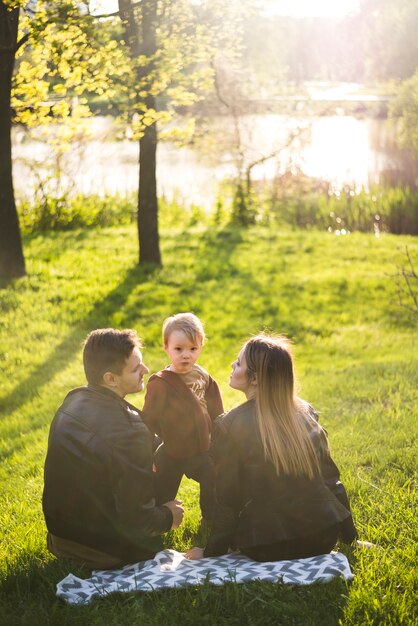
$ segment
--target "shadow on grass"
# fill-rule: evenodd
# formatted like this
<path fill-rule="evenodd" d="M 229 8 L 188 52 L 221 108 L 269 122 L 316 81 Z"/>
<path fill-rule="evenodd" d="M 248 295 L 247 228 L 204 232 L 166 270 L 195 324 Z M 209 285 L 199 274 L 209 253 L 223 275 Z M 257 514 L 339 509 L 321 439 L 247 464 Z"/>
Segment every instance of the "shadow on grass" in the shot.
<path fill-rule="evenodd" d="M 231 279 L 232 272 L 230 261 L 235 249 L 243 240 L 243 235 L 239 229 L 232 229 L 228 227 L 221 230 L 206 230 L 196 235 L 193 231 L 186 231 L 174 237 L 168 237 L 165 241 L 165 252 L 164 256 L 168 259 L 175 259 L 171 263 L 167 260 L 159 276 L 158 288 L 167 288 L 163 295 L 164 303 L 167 307 L 167 315 L 189 310 L 201 315 L 202 305 L 213 292 L 208 293 L 207 283 L 212 280 L 216 280 L 218 284 L 217 289 L 222 288 L 224 276 L 226 281 Z M 138 311 L 142 310 L 145 321 L 154 325 L 155 317 L 153 304 L 144 311 L 144 299 L 148 298 L 149 294 L 141 294 L 132 298 L 124 305 L 124 320 L 138 319 Z M 158 337 L 145 337 L 148 347 L 161 344 L 161 324 L 164 319 L 159 319 L 158 324 Z M 194 262 L 188 267 L 191 258 Z"/>
<path fill-rule="evenodd" d="M 60 231 L 36 232 L 24 235 L 23 240 L 24 248 L 34 244 L 39 240 L 42 244 L 43 249 L 40 260 L 47 263 L 50 258 L 57 262 L 58 258 L 68 251 L 74 252 L 74 250 L 81 249 L 85 240 L 91 236 L 91 231 L 87 230 L 71 231 Z M 18 278 L 0 278 L 0 292 L 4 289 L 6 289 L 18 284 L 20 280 L 31 278 L 34 274 L 29 271 L 30 260 L 26 259 L 26 274 Z M 34 258 L 38 255 L 34 254 Z"/>
<path fill-rule="evenodd" d="M 296 338 L 312 330 L 306 326 L 303 315 L 299 320 L 294 315 L 294 311 L 289 315 L 280 310 L 272 295 L 263 283 L 265 277 L 256 272 L 252 264 L 242 264 L 238 258 L 234 258 L 234 253 L 237 247 L 244 244 L 239 252 L 240 256 L 248 256 L 251 260 L 251 254 L 258 254 L 252 251 L 251 247 L 246 245 L 247 229 L 230 225 L 221 230 L 213 232 L 209 230 L 202 234 L 199 252 L 199 262 L 193 284 L 182 286 L 180 292 L 186 296 L 191 287 L 194 291 L 197 285 L 205 286 L 210 283 L 211 292 L 219 302 L 222 310 L 230 321 L 229 326 L 222 329 L 225 337 L 231 337 L 242 338 L 242 330 L 237 322 L 240 317 L 241 309 L 245 311 L 245 316 L 253 320 L 252 331 L 259 331 L 265 328 L 286 328 L 286 335 Z M 277 255 L 277 268 L 280 268 L 281 258 L 277 250 L 269 251 L 271 255 Z"/>
<path fill-rule="evenodd" d="M 0 581 L 0 623 L 10 625 L 17 624 L 45 625 L 52 623 L 67 623 L 67 620 L 53 619 L 51 610 L 55 607 L 59 609 L 64 605 L 56 596 L 56 584 L 70 573 L 82 578 L 90 577 L 90 571 L 76 564 L 70 560 L 57 560 L 53 558 L 45 562 L 43 554 L 23 553 L 7 570 Z M 78 607 L 67 607 L 72 609 L 71 624 L 74 622 Z"/>
<path fill-rule="evenodd" d="M 114 311 L 123 307 L 130 294 L 137 284 L 150 279 L 160 269 L 155 265 L 142 265 L 131 268 L 127 273 L 125 280 L 120 284 L 104 298 L 96 303 L 88 316 L 79 322 L 71 333 L 65 337 L 46 360 L 24 380 L 17 385 L 8 395 L 0 399 L 0 412 L 6 415 L 7 412 L 18 409 L 28 401 L 39 394 L 41 389 L 61 370 L 66 367 L 69 360 L 76 354 L 87 334 L 93 329 L 110 326 L 108 321 Z"/>

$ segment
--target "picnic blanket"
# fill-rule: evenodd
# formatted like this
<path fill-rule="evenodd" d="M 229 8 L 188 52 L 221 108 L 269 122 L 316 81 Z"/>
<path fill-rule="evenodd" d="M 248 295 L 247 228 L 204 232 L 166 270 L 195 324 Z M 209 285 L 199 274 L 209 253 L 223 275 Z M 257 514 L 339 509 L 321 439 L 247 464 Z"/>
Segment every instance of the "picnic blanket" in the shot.
<path fill-rule="evenodd" d="M 90 579 L 82 579 L 70 574 L 57 584 L 57 596 L 70 604 L 88 604 L 95 598 L 103 597 L 116 592 L 127 592 L 150 591 L 169 588 L 202 584 L 208 582 L 220 586 L 227 582 L 242 583 L 255 580 L 261 580 L 275 583 L 280 580 L 284 583 L 305 585 L 320 581 L 325 582 L 337 577 L 348 579 L 353 578 L 347 558 L 344 554 L 336 552 L 303 559 L 259 563 L 241 554 L 230 554 L 219 557 L 207 558 L 199 560 L 187 560 L 182 553 L 168 549 L 156 554 L 154 559 L 129 565 L 117 570 L 94 570 Z"/>

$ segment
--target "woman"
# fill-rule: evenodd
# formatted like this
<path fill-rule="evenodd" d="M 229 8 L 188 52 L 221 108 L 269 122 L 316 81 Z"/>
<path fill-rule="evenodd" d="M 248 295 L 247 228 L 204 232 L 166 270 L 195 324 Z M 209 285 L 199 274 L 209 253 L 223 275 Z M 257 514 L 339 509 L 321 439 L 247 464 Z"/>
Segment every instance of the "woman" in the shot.
<path fill-rule="evenodd" d="M 229 550 L 238 550 L 256 560 L 263 561 L 303 558 L 329 552 L 339 538 L 347 543 L 357 538 L 345 489 L 339 479 L 339 471 L 330 456 L 326 434 L 317 421 L 317 417 L 311 406 L 295 395 L 293 363 L 288 341 L 283 336 L 269 336 L 262 334 L 247 341 L 232 366 L 230 386 L 246 394 L 246 402 L 217 419 L 213 437 L 213 454 L 217 468 L 216 495 L 212 531 L 205 549 L 193 548 L 186 554 L 186 558 L 193 559 L 224 554 Z"/>

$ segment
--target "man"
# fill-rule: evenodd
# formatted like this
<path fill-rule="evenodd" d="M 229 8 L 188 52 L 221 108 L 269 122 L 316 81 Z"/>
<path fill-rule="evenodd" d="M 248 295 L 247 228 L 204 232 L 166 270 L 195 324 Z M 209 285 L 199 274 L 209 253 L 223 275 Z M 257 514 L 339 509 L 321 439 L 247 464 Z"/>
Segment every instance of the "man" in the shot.
<path fill-rule="evenodd" d="M 124 399 L 126 395 L 144 390 L 143 376 L 149 371 L 142 360 L 140 340 L 134 330 L 99 329 L 89 334 L 84 344 L 83 361 L 88 385 L 71 390 L 57 412 L 51 425 L 44 475 L 43 509 L 48 532 L 48 549 L 58 557 L 71 558 L 93 569 L 108 569 L 151 558 L 162 548 L 161 534 L 180 525 L 184 511 L 177 499 L 158 506 L 155 501 L 152 465 L 153 441 L 147 427 L 143 424 L 139 410 Z"/>

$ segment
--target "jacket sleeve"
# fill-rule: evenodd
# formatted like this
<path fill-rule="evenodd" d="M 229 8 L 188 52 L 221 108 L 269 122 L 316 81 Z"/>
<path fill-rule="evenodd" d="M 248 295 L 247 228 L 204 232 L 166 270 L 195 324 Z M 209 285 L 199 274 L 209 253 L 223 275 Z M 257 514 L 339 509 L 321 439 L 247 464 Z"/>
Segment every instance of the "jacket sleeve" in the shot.
<path fill-rule="evenodd" d="M 346 490 L 340 479 L 340 473 L 337 466 L 333 460 L 330 453 L 327 436 L 325 430 L 321 428 L 316 436 L 317 440 L 316 447 L 320 463 L 321 474 L 327 487 L 347 510 L 351 512 L 349 500 Z M 345 521 L 341 523 L 340 532 L 340 539 L 347 543 L 352 542 L 357 536 L 357 534 L 351 514 Z"/>
<path fill-rule="evenodd" d="M 162 429 L 160 419 L 166 409 L 166 384 L 156 376 L 152 376 L 149 380 L 147 386 L 143 410 L 143 420 L 151 433 L 156 434 L 160 437 L 162 437 Z"/>
<path fill-rule="evenodd" d="M 163 506 L 156 506 L 154 491 L 154 479 L 152 471 L 152 438 L 142 422 L 138 421 L 134 426 L 134 430 L 124 430 L 115 442 L 110 452 L 109 469 L 111 473 L 112 487 L 115 509 L 117 513 L 117 524 L 121 533 L 131 540 L 141 544 L 141 538 L 153 537 L 169 530 L 172 525 L 172 515 L 169 509 Z"/>
<path fill-rule="evenodd" d="M 209 416 L 211 417 L 212 421 L 219 416 L 224 412 L 223 402 L 218 385 L 214 379 L 209 375 L 209 381 L 208 386 L 206 390 L 205 396 L 207 404 L 207 408 Z"/>
<path fill-rule="evenodd" d="M 204 553 L 205 557 L 221 555 L 227 553 L 228 549 L 234 547 L 234 540 L 240 509 L 240 489 L 239 478 L 240 456 L 236 443 L 232 440 L 225 417 L 221 417 L 215 420 L 211 451 L 215 462 L 216 471 L 215 500 L 212 524 L 212 530 Z"/>
<path fill-rule="evenodd" d="M 329 448 L 327 436 L 324 430 L 320 426 L 318 430 L 315 434 L 315 446 L 320 463 L 320 470 L 325 483 L 343 505 L 350 511 L 350 508 L 347 494 L 343 485 L 340 480 L 340 473 L 336 465 L 331 456 Z"/>

